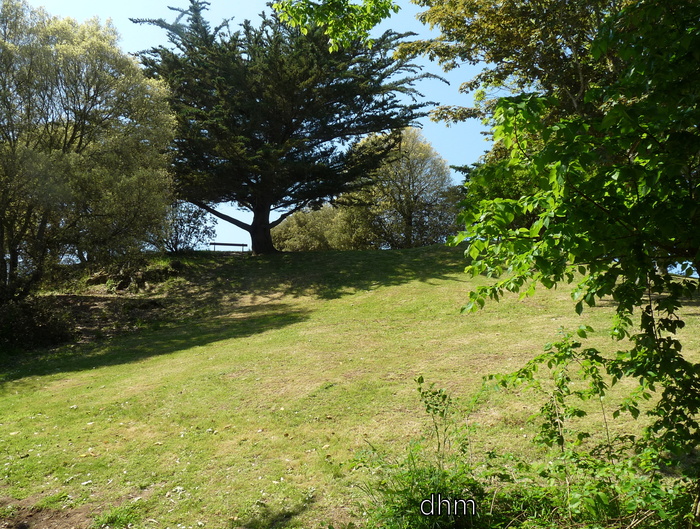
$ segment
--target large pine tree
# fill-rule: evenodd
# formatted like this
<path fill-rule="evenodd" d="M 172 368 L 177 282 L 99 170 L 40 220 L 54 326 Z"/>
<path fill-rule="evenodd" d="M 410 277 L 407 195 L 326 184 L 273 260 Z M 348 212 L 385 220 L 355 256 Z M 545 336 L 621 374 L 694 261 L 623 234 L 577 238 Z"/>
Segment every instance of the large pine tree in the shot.
<path fill-rule="evenodd" d="M 351 188 L 381 162 L 376 153 L 348 147 L 366 134 L 400 129 L 415 122 L 425 104 L 416 103 L 413 83 L 420 78 L 419 69 L 407 59 L 395 60 L 392 51 L 402 36 L 388 32 L 369 46 L 359 43 L 330 52 L 328 38 L 319 28 L 303 32 L 264 14 L 259 28 L 246 21 L 237 32 L 230 31 L 226 23 L 212 29 L 203 16 L 208 2 L 190 0 L 188 10 L 170 8 L 180 13 L 175 22 L 133 19 L 138 23 L 147 23 L 166 29 L 172 47 L 156 47 L 142 54 L 142 60 L 150 75 L 166 80 L 172 92 L 172 106 L 178 118 L 179 129 L 175 147 L 176 175 L 182 197 L 250 233 L 253 253 L 275 252 L 269 230 L 296 210 L 317 204 Z M 232 203 L 254 214 L 250 225 L 216 210 L 217 204 Z M 409 106 L 400 100 L 401 93 L 415 97 Z M 282 215 L 271 222 L 273 210 Z"/>

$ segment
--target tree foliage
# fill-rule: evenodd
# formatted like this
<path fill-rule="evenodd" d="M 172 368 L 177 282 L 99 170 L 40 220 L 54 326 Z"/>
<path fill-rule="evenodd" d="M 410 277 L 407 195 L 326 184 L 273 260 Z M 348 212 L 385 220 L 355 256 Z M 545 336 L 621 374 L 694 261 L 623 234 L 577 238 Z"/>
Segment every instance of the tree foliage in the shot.
<path fill-rule="evenodd" d="M 610 359 L 592 348 L 583 352 L 586 361 L 594 362 L 616 382 L 625 377 L 636 378 L 640 389 L 624 402 L 621 411 L 639 414 L 638 400 L 658 388 L 661 396 L 651 412 L 656 419 L 647 434 L 667 448 L 690 451 L 700 440 L 697 415 L 700 410 L 700 365 L 688 360 L 675 333 L 684 326 L 680 312 L 688 297 L 697 291 L 697 281 L 688 276 L 700 272 L 700 220 L 698 206 L 700 183 L 699 85 L 700 7 L 696 2 L 682 1 L 671 4 L 654 0 L 642 0 L 608 18 L 590 49 L 592 59 L 606 63 L 611 60 L 623 65 L 617 78 L 608 84 L 587 89 L 584 100 L 599 111 L 588 115 L 570 114 L 550 123 L 542 120 L 555 100 L 534 94 L 501 100 L 495 112 L 495 137 L 510 149 L 510 166 L 530 173 L 541 190 L 518 199 L 495 199 L 482 202 L 479 207 L 464 214 L 466 231 L 458 238 L 469 241 L 470 271 L 495 276 L 508 272 L 506 278 L 471 294 L 471 308 L 482 306 L 487 298 L 497 299 L 506 291 L 532 292 L 537 282 L 549 287 L 561 282 L 578 282 L 575 297 L 577 313 L 603 296 L 610 296 L 617 307 L 613 336 L 630 344 Z M 512 218 L 535 211 L 538 219 L 528 228 L 512 227 Z M 667 271 L 672 264 L 684 273 L 678 278 Z M 528 144 L 525 137 L 539 137 L 542 141 Z"/>
<path fill-rule="evenodd" d="M 504 146 L 499 142 L 492 146 L 490 151 L 481 157 L 480 161 L 469 166 L 455 167 L 456 170 L 464 175 L 463 202 L 471 208 L 476 207 L 481 201 L 499 198 L 516 200 L 523 196 L 531 194 L 539 190 L 536 180 L 529 172 L 510 165 L 510 152 Z M 537 219 L 534 211 L 514 218 L 512 224 L 518 227 L 529 227 Z"/>
<path fill-rule="evenodd" d="M 276 247 L 283 251 L 297 252 L 302 251 L 357 250 L 376 249 L 380 247 L 379 237 L 374 231 L 365 207 L 355 206 L 336 207 L 330 204 L 325 204 L 318 210 L 309 209 L 299 211 L 290 216 L 272 230 L 272 234 Z"/>
<path fill-rule="evenodd" d="M 373 184 L 355 196 L 365 207 L 367 216 L 377 235 L 380 247 L 397 248 L 412 248 L 444 242 L 447 237 L 456 233 L 457 205 L 461 198 L 459 191 L 452 184 L 449 166 L 425 139 L 417 129 L 409 128 L 402 131 L 400 141 L 392 148 L 377 170 L 372 173 Z M 387 149 L 384 143 L 390 137 L 383 135 L 369 138 L 366 142 L 369 148 Z"/>
<path fill-rule="evenodd" d="M 314 25 L 320 25 L 329 38 L 329 47 L 331 51 L 336 51 L 342 46 L 346 46 L 356 41 L 368 41 L 368 46 L 374 44 L 369 38 L 369 31 L 384 19 L 399 11 L 399 6 L 391 0 L 362 0 L 360 4 L 346 0 L 334 0 L 317 3 L 295 0 L 282 0 L 272 5 L 280 14 L 281 20 L 288 22 L 292 25 L 304 28 Z"/>
<path fill-rule="evenodd" d="M 633 0 L 588 0 L 584 2 L 564 2 L 557 0 L 520 1 L 510 0 L 495 2 L 488 0 L 414 0 L 415 5 L 426 8 L 418 17 L 421 22 L 440 33 L 437 37 L 402 44 L 400 52 L 408 54 L 425 54 L 432 60 L 437 60 L 447 71 L 465 63 L 487 65 L 475 78 L 465 81 L 461 88 L 464 93 L 480 89 L 495 91 L 504 88 L 515 91 L 532 89 L 560 96 L 560 102 L 569 110 L 581 108 L 585 91 L 615 75 L 618 65 L 615 55 L 609 55 L 606 61 L 592 61 L 590 51 L 593 40 L 605 18 L 618 12 Z M 326 0 L 319 2 L 304 0 L 285 0 L 274 5 L 285 17 L 302 26 L 325 24 L 332 38 L 341 42 L 359 35 L 367 37 L 367 29 L 399 9 L 385 0 L 366 0 L 360 4 L 342 0 Z M 484 116 L 484 108 L 442 107 L 435 114 L 438 118 L 455 121 Z"/>
<path fill-rule="evenodd" d="M 161 83 L 145 79 L 136 62 L 118 49 L 116 31 L 110 26 L 102 26 L 95 20 L 80 24 L 71 19 L 52 18 L 20 1 L 3 0 L 0 11 L 0 302 L 25 297 L 48 266 L 69 255 L 86 261 L 123 253 L 139 245 L 149 230 L 160 221 L 169 199 L 170 181 L 163 152 L 171 140 L 172 123 Z"/>
<path fill-rule="evenodd" d="M 165 221 L 161 229 L 152 234 L 150 241 L 155 247 L 163 251 L 175 253 L 192 251 L 204 245 L 208 248 L 209 243 L 215 236 L 216 219 L 206 212 L 193 204 L 183 201 L 176 201 L 168 210 Z"/>
<path fill-rule="evenodd" d="M 295 29 L 273 17 L 263 17 L 259 28 L 246 21 L 238 32 L 229 32 L 224 25 L 212 29 L 202 17 L 207 3 L 193 0 L 187 10 L 175 9 L 181 14 L 173 25 L 162 20 L 135 20 L 165 29 L 174 48 L 158 47 L 142 55 L 150 75 L 168 81 L 173 95 L 170 101 L 178 117 L 178 137 L 176 141 L 176 172 L 181 196 L 251 233 L 253 253 L 274 252 L 270 229 L 296 210 L 317 205 L 349 188 L 378 163 L 381 153 L 348 150 L 348 145 L 364 135 L 404 127 L 420 116 L 421 104 L 404 105 L 398 95 L 418 95 L 411 87 L 418 69 L 407 60 L 394 60 L 392 53 L 401 36 L 386 32 L 371 49 L 354 42 L 331 53 L 328 49 L 328 39 L 320 28 Z M 215 204 L 233 202 L 254 214 L 250 225 L 216 211 Z M 281 212 L 280 218 L 271 222 L 271 211 Z"/>
<path fill-rule="evenodd" d="M 417 5 L 428 8 L 418 16 L 422 22 L 441 31 L 438 37 L 406 44 L 401 48 L 408 53 L 423 53 L 449 70 L 465 63 L 486 65 L 478 75 L 462 84 L 461 91 L 466 92 L 477 90 L 497 92 L 504 89 L 511 91 L 533 90 L 556 96 L 558 101 L 557 110 L 586 112 L 584 96 L 590 88 L 604 83 L 616 74 L 620 58 L 609 55 L 606 61 L 593 61 L 590 52 L 593 41 L 604 19 L 618 11 L 631 0 L 588 0 L 584 2 L 564 2 L 557 0 L 542 0 L 534 1 L 506 0 L 499 2 L 484 0 L 416 0 Z M 484 108 L 443 107 L 436 112 L 436 116 L 449 121 L 460 121 L 467 118 L 484 116 Z M 483 94 L 479 94 L 477 100 L 483 99 Z"/>

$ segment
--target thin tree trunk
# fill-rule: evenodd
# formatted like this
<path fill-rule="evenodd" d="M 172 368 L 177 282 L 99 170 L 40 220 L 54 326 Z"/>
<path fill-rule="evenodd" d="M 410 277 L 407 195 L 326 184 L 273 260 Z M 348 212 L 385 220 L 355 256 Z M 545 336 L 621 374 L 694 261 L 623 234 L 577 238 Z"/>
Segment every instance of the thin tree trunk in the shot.
<path fill-rule="evenodd" d="M 5 243 L 5 231 L 1 221 L 0 224 L 0 304 L 8 300 L 6 298 L 8 295 L 7 289 L 8 285 L 8 264 Z"/>
<path fill-rule="evenodd" d="M 404 217 L 404 248 L 411 248 L 415 247 L 414 240 L 413 212 L 409 211 Z"/>
<path fill-rule="evenodd" d="M 23 298 L 28 296 L 34 284 L 42 280 L 46 269 L 48 250 L 47 232 L 48 224 L 48 214 L 44 213 L 41 218 L 37 232 L 34 258 L 36 262 L 36 266 L 34 271 L 26 281 L 21 292 L 21 297 Z"/>

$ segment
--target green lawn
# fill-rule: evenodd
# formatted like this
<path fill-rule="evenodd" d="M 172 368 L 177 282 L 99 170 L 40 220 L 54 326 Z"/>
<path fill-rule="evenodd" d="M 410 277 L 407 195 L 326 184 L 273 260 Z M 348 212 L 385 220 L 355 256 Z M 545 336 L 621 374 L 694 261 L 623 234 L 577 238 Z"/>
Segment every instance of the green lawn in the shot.
<path fill-rule="evenodd" d="M 208 253 L 183 259 L 185 272 L 145 293 L 92 295 L 156 299 L 163 308 L 161 322 L 140 324 L 140 329 L 95 343 L 74 345 L 6 367 L 0 395 L 0 511 L 10 516 L 15 504 L 67 510 L 80 508 L 94 518 L 132 521 L 134 527 L 334 527 L 361 519 L 364 498 L 358 487 L 367 480 L 366 469 L 357 467 L 355 457 L 370 444 L 400 454 L 410 440 L 424 433 L 430 421 L 418 401 L 414 378 L 420 374 L 464 402 L 477 391 L 484 375 L 516 369 L 554 339 L 560 327 L 574 329 L 584 322 L 601 331 L 592 339 L 614 351 L 614 345 L 605 336 L 610 309 L 604 305 L 576 317 L 568 290 L 541 291 L 527 300 L 511 296 L 473 315 L 459 314 L 469 290 L 487 279 L 471 280 L 461 272 L 465 264 L 459 250 L 435 247 L 408 251 L 287 254 L 258 258 Z M 528 442 L 535 428 L 525 420 L 538 407 L 531 396 L 494 394 L 469 418 L 479 427 L 473 441 L 475 455 L 493 447 L 535 452 Z M 691 307 L 684 337 L 689 350 L 698 351 L 697 307 Z"/>

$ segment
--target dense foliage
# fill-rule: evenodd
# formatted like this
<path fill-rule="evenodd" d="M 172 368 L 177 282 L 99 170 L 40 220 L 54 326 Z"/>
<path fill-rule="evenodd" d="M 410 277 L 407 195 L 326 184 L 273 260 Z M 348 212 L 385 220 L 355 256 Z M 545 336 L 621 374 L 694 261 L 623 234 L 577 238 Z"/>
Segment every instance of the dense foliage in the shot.
<path fill-rule="evenodd" d="M 372 226 L 365 207 L 359 206 L 336 206 L 329 204 L 324 204 L 321 208 L 300 210 L 288 217 L 272 230 L 272 237 L 276 247 L 282 251 L 310 251 L 378 249 L 380 245 L 378 237 Z"/>
<path fill-rule="evenodd" d="M 550 124 L 542 121 L 553 101 L 533 94 L 501 100 L 496 112 L 496 138 L 510 148 L 512 166 L 531 173 L 542 190 L 517 200 L 491 199 L 463 216 L 467 229 L 459 238 L 470 241 L 468 253 L 474 258 L 470 271 L 496 276 L 508 271 L 508 277 L 471 295 L 471 306 L 479 307 L 487 297 L 497 299 L 505 291 L 533 291 L 535 281 L 550 287 L 561 281 L 574 282 L 577 271 L 584 275 L 577 290 L 576 309 L 580 314 L 584 304 L 594 305 L 597 298 L 611 296 L 618 310 L 612 335 L 620 340 L 629 339 L 632 347 L 609 359 L 593 349 L 582 352 L 611 376 L 613 383 L 628 375 L 640 381 L 640 395 L 659 387 L 662 395 L 654 410 L 656 421 L 649 433 L 668 447 L 685 451 L 692 449 L 700 439 L 696 415 L 700 408 L 700 366 L 685 358 L 675 331 L 683 327 L 679 309 L 696 290 L 696 280 L 672 275 L 668 267 L 677 266 L 685 276 L 700 271 L 700 240 L 698 236 L 698 165 L 700 158 L 697 51 L 700 40 L 700 12 L 694 1 L 668 4 L 645 0 L 607 20 L 592 51 L 594 57 L 607 62 L 609 56 L 624 64 L 618 81 L 587 91 L 586 101 L 601 111 L 590 116 L 570 115 Z M 528 228 L 513 228 L 512 218 L 536 210 L 538 219 Z M 522 139 L 521 130 L 542 138 L 544 147 L 535 149 Z M 634 397 L 624 408 L 636 415 L 639 409 Z"/>
<path fill-rule="evenodd" d="M 140 248 L 149 231 L 159 224 L 169 201 L 170 181 L 164 151 L 171 139 L 171 120 L 161 83 L 146 79 L 134 60 L 119 50 L 115 30 L 93 20 L 80 25 L 72 19 L 52 18 L 20 1 L 4 0 L 0 9 L 0 303 L 27 296 L 49 267 L 67 256 L 84 261 L 108 259 Z"/>
<path fill-rule="evenodd" d="M 238 32 L 229 32 L 224 25 L 212 30 L 202 16 L 207 3 L 192 0 L 187 10 L 180 10 L 180 17 L 173 25 L 161 20 L 135 20 L 164 28 L 175 48 L 157 47 L 141 56 L 151 76 L 167 81 L 172 91 L 171 104 L 178 117 L 175 169 L 181 196 L 251 234 L 253 253 L 267 253 L 275 250 L 269 230 L 296 210 L 316 205 L 350 188 L 380 161 L 382 153 L 347 149 L 351 143 L 364 135 L 403 128 L 420 116 L 421 104 L 406 105 L 398 100 L 400 94 L 416 96 L 411 86 L 416 79 L 417 68 L 406 59 L 393 59 L 393 51 L 401 37 L 393 33 L 384 34 L 371 49 L 354 42 L 331 53 L 328 49 L 328 39 L 318 27 L 302 32 L 274 18 L 263 17 L 259 28 L 246 21 Z M 217 211 L 214 205 L 229 202 L 254 213 L 250 225 Z M 281 212 L 279 219 L 271 221 L 271 211 Z"/>
<path fill-rule="evenodd" d="M 345 46 L 356 40 L 366 40 L 372 28 L 392 13 L 398 12 L 399 7 L 390 0 L 363 0 L 360 4 L 346 0 L 335 0 L 316 3 L 294 0 L 282 0 L 273 4 L 274 8 L 278 10 L 282 19 L 294 26 L 299 26 L 303 29 L 313 24 L 319 24 L 328 36 L 330 49 L 336 52 L 341 46 Z"/>

